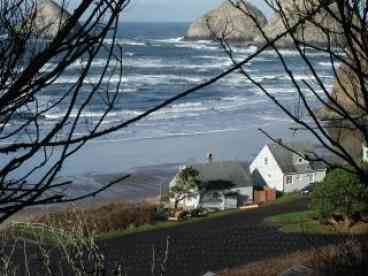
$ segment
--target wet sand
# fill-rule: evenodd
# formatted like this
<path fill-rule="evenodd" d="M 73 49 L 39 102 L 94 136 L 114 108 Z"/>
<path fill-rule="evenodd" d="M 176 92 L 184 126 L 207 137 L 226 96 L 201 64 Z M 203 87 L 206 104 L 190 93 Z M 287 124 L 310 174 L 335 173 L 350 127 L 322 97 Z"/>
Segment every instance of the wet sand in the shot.
<path fill-rule="evenodd" d="M 65 204 L 49 205 L 28 208 L 21 211 L 11 217 L 4 223 L 0 225 L 0 229 L 14 222 L 29 222 L 35 217 L 51 212 L 59 211 L 63 208 L 75 207 L 88 208 L 93 208 L 114 202 L 121 201 L 126 202 L 137 203 L 145 201 L 159 201 L 160 196 L 160 192 L 166 189 L 170 181 L 174 176 L 180 164 L 163 164 L 161 165 L 134 168 L 129 171 L 130 177 L 115 184 L 107 190 L 99 194 L 95 197 L 88 198 L 77 202 Z M 77 195 L 90 192 L 121 177 L 126 174 L 102 174 L 100 175 L 91 175 L 67 177 L 60 177 L 54 181 L 61 181 L 70 180 L 74 183 L 70 186 L 71 194 Z"/>

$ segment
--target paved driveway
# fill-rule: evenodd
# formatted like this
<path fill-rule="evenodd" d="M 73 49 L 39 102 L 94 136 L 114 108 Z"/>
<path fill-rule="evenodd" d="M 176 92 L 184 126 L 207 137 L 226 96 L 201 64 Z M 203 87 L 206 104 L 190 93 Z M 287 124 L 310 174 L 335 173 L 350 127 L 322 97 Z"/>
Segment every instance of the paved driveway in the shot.
<path fill-rule="evenodd" d="M 169 241 L 168 260 L 165 266 L 167 273 L 164 275 L 200 275 L 209 270 L 214 271 L 272 257 L 294 252 L 301 249 L 305 249 L 316 245 L 320 246 L 334 241 L 337 237 L 329 236 L 294 234 L 284 234 L 279 232 L 276 227 L 268 226 L 263 223 L 264 218 L 277 214 L 293 211 L 301 211 L 307 209 L 308 199 L 303 199 L 292 203 L 278 204 L 230 215 L 216 219 L 190 224 L 186 224 L 173 228 L 133 234 L 113 240 L 107 240 L 103 242 L 103 247 L 106 252 L 107 260 L 111 263 L 123 260 L 126 272 L 129 276 L 136 275 L 151 275 L 153 252 L 155 250 L 156 268 L 158 272 L 159 263 L 163 263 L 167 241 Z"/>

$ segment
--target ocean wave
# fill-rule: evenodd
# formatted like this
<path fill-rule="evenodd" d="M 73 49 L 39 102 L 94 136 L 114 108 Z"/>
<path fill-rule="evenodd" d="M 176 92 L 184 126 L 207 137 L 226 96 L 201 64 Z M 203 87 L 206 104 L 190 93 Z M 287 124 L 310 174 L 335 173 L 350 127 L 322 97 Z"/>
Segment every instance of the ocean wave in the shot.
<path fill-rule="evenodd" d="M 317 80 L 315 76 L 311 74 L 303 75 L 299 75 L 295 74 L 297 75 L 293 75 L 293 77 L 296 81 L 300 81 L 315 80 L 315 81 Z M 331 75 L 319 75 L 317 76 L 321 79 L 333 79 L 333 76 Z M 285 76 L 280 78 L 280 79 L 285 80 L 290 80 L 291 82 L 291 77 L 288 75 Z"/>
<path fill-rule="evenodd" d="M 232 62 L 228 58 L 218 59 L 214 59 L 209 62 L 197 63 L 192 63 L 185 60 L 165 60 L 161 58 L 143 58 L 129 59 L 129 58 L 125 60 L 125 65 L 136 68 L 164 68 L 189 69 L 200 69 L 205 71 L 209 69 L 214 69 L 218 68 L 222 69 L 224 67 L 228 67 L 232 65 Z"/>
<path fill-rule="evenodd" d="M 85 61 L 78 59 L 72 63 L 67 66 L 66 70 L 70 69 L 83 68 L 87 66 L 89 62 L 90 61 Z M 91 68 L 99 68 L 107 66 L 108 59 L 97 58 L 91 61 Z M 41 68 L 41 72 L 49 72 L 55 69 L 58 64 L 57 63 L 50 62 L 46 64 Z M 121 63 L 115 59 L 111 59 L 109 62 L 109 67 L 113 67 L 118 65 Z"/>
<path fill-rule="evenodd" d="M 330 62 L 320 62 L 317 64 L 324 67 L 328 67 L 332 68 L 333 65 L 335 68 L 336 68 L 342 64 L 343 63 L 338 62 L 334 62 L 334 64 L 333 64 Z"/>
<path fill-rule="evenodd" d="M 234 53 L 239 54 L 251 54 L 255 53 L 258 49 L 256 46 L 250 46 L 246 48 L 240 47 L 231 47 L 231 49 Z"/>
<path fill-rule="evenodd" d="M 129 39 L 115 39 L 115 43 L 128 46 L 146 46 L 146 44 L 145 42 Z M 104 38 L 104 43 L 108 45 L 111 45 L 113 43 L 113 39 L 110 39 L 106 38 L 105 40 Z"/>
<path fill-rule="evenodd" d="M 155 75 L 153 74 L 151 75 L 127 75 L 121 76 L 119 75 L 107 76 L 103 78 L 102 83 L 108 83 L 112 84 L 120 82 L 125 83 L 132 83 L 141 85 L 152 84 L 150 85 L 169 84 L 173 82 L 177 84 L 183 84 L 196 83 L 200 82 L 205 79 L 198 76 L 184 76 L 172 74 L 159 74 Z M 61 76 L 57 78 L 54 82 L 54 84 L 74 84 L 79 80 L 79 76 L 73 76 Z M 93 75 L 88 77 L 84 80 L 84 84 L 96 84 L 100 81 L 101 77 L 97 75 Z"/>
<path fill-rule="evenodd" d="M 283 56 L 300 56 L 300 54 L 297 50 L 289 49 L 282 49 L 278 52 Z M 325 52 L 319 51 L 307 51 L 306 54 L 308 56 L 329 56 L 329 54 Z M 277 57 L 278 56 L 276 51 L 269 49 L 271 50 L 266 50 L 261 54 L 269 55 Z"/>
<path fill-rule="evenodd" d="M 212 43 L 208 41 L 183 41 L 183 42 L 175 44 L 175 47 L 180 48 L 190 48 L 196 50 L 216 51 L 221 50 L 221 48 L 216 44 Z"/>
<path fill-rule="evenodd" d="M 106 115 L 106 118 L 116 117 L 121 118 L 125 118 L 123 117 L 129 118 L 140 115 L 144 112 L 133 110 L 126 110 L 122 111 L 110 112 Z M 102 112 L 85 111 L 80 114 L 80 118 L 89 118 L 94 119 L 92 118 L 100 119 L 106 113 Z M 66 113 L 58 112 L 50 112 L 46 114 L 45 115 L 46 119 L 51 120 L 55 120 L 60 119 L 64 117 Z M 77 110 L 70 112 L 69 118 L 75 118 L 79 115 Z"/>
<path fill-rule="evenodd" d="M 264 121 L 271 122 L 277 121 L 278 122 L 293 122 L 293 120 L 285 115 L 286 116 L 280 117 L 281 116 L 276 116 L 273 114 L 263 114 L 261 115 L 257 115 L 258 118 Z"/>
<path fill-rule="evenodd" d="M 163 131 L 156 134 L 156 135 L 137 137 L 121 138 L 105 140 L 104 142 L 110 142 L 127 141 L 148 140 L 152 140 L 166 138 L 181 137 L 192 136 L 196 136 L 212 134 L 217 134 L 231 132 L 237 132 L 243 130 L 239 128 L 225 128 L 223 129 L 217 129 L 198 131 L 194 131 L 172 132 L 167 132 Z"/>
<path fill-rule="evenodd" d="M 153 42 L 168 43 L 177 43 L 183 40 L 184 38 L 184 36 L 182 36 L 178 37 L 165 39 L 157 39 L 151 41 Z"/>
<path fill-rule="evenodd" d="M 230 60 L 228 56 L 211 55 L 200 55 L 196 57 L 199 59 L 203 59 L 217 61 L 228 61 Z"/>
<path fill-rule="evenodd" d="M 297 92 L 297 90 L 296 89 L 292 87 L 288 88 L 284 88 L 268 87 L 264 87 L 267 92 L 268 93 L 272 95 L 285 94 L 296 94 Z M 257 88 L 254 90 L 256 94 L 261 96 L 265 96 L 265 94 L 261 89 Z"/>
<path fill-rule="evenodd" d="M 183 118 L 196 117 L 213 112 L 236 111 L 234 110 L 244 109 L 244 106 L 250 106 L 259 103 L 264 102 L 265 98 L 254 97 L 250 97 L 249 93 L 242 96 L 229 96 L 221 97 L 215 100 L 214 99 L 210 99 L 202 101 L 198 101 L 178 103 L 163 108 L 150 115 L 147 119 L 149 121 L 162 121 Z M 126 120 L 141 115 L 146 111 L 142 110 L 137 110 L 121 110 L 107 113 L 106 119 L 113 122 L 114 117 L 117 121 L 122 119 Z M 103 116 L 104 112 L 94 111 L 86 111 L 79 116 L 82 118 L 88 118 L 97 120 Z M 51 112 L 45 115 L 47 120 L 57 120 L 63 118 L 66 113 L 58 112 Z M 76 118 L 79 112 L 76 110 L 70 114 L 69 118 Z"/>

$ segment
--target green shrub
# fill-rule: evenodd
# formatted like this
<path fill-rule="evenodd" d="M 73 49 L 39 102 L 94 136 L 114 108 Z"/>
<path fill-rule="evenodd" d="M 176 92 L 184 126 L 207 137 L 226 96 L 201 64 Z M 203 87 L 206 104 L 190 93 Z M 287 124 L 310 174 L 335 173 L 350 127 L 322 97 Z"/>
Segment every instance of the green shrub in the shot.
<path fill-rule="evenodd" d="M 346 170 L 342 169 L 335 169 L 328 173 L 324 181 L 317 185 L 312 194 L 312 206 L 317 210 L 320 220 L 325 221 L 334 216 L 341 216 L 346 221 L 351 220 L 356 215 L 368 208 L 368 194 L 367 185 L 362 183 L 357 175 Z"/>

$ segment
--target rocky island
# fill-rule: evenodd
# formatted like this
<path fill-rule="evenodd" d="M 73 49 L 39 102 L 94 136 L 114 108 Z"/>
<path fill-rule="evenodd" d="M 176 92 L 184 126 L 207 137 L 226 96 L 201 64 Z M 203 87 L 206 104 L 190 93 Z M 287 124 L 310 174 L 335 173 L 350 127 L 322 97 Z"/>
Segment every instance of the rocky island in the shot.
<path fill-rule="evenodd" d="M 259 29 L 261 26 L 268 38 L 272 39 L 286 30 L 284 21 L 280 13 L 276 11 L 268 22 L 263 13 L 256 7 L 246 1 L 237 1 L 237 8 L 226 0 L 222 5 L 201 17 L 191 24 L 185 36 L 186 40 L 215 40 L 218 38 L 223 38 L 232 42 L 241 42 L 247 45 L 264 45 L 265 40 Z M 293 33 L 297 39 L 303 41 L 308 45 L 325 47 L 323 46 L 341 47 L 344 43 L 343 28 L 336 18 L 329 13 L 326 9 L 321 9 L 316 15 L 296 29 Z M 319 0 L 282 0 L 280 2 L 290 27 L 307 14 L 311 13 L 318 3 Z M 288 35 L 279 40 L 276 45 L 281 48 L 294 48 L 294 43 L 292 37 Z M 337 11 L 337 7 L 336 3 L 332 3 L 328 7 L 332 12 Z M 324 30 L 330 30 L 329 38 L 324 31 Z M 257 20 L 259 26 L 254 23 L 253 19 Z M 248 12 L 252 16 L 247 16 Z M 323 27 L 318 27 L 315 23 Z"/>
<path fill-rule="evenodd" d="M 239 8 L 235 7 L 227 1 L 222 4 L 222 5 L 196 20 L 190 27 L 185 37 L 188 40 L 214 40 L 217 38 L 223 38 L 229 41 L 238 42 L 252 42 L 259 34 L 259 30 L 250 16 L 248 16 L 239 9 L 250 13 L 253 17 L 254 16 L 262 27 L 267 24 L 267 19 L 260 10 L 246 1 L 238 1 Z"/>
<path fill-rule="evenodd" d="M 341 115 L 334 111 L 336 104 L 341 107 L 353 117 L 362 117 L 365 113 L 365 103 L 364 96 L 360 83 L 359 77 L 349 66 L 344 64 L 338 67 L 336 71 L 336 80 L 335 80 L 331 95 L 331 100 L 329 102 L 330 109 L 328 106 L 324 106 L 317 111 L 318 118 L 324 121 L 340 119 L 343 119 Z M 338 107 L 337 110 L 341 110 Z"/>
<path fill-rule="evenodd" d="M 321 9 L 311 18 L 294 30 L 293 34 L 298 41 L 301 41 L 308 45 L 324 47 L 328 46 L 335 47 L 343 47 L 344 43 L 344 34 L 342 25 L 338 21 L 331 13 L 332 13 L 338 17 L 337 3 L 333 3 L 328 6 L 328 8 L 331 12 L 324 8 Z M 284 0 L 280 2 L 282 10 L 289 26 L 295 25 L 301 18 L 305 18 L 309 14 L 313 14 L 319 4 L 319 0 Z M 282 12 L 279 11 L 274 13 L 266 27 L 264 29 L 266 36 L 271 39 L 286 31 L 285 23 L 285 19 L 282 18 Z M 291 35 L 287 35 L 280 39 L 276 44 L 277 47 L 286 48 L 294 48 L 294 42 Z M 258 44 L 262 44 L 266 42 L 263 36 L 259 36 L 254 40 Z"/>
<path fill-rule="evenodd" d="M 32 32 L 36 35 L 43 38 L 47 39 L 51 39 L 55 37 L 61 28 L 67 20 L 71 15 L 67 10 L 55 2 L 51 0 L 40 0 L 36 4 L 32 14 L 32 20 L 31 24 Z"/>

